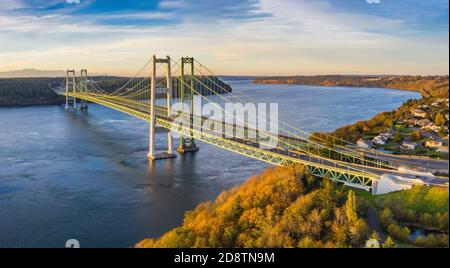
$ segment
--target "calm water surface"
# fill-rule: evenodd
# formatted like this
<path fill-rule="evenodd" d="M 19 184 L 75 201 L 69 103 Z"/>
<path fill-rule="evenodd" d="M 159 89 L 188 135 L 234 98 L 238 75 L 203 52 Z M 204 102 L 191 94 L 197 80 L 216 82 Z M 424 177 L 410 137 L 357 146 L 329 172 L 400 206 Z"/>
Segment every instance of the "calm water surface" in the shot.
<path fill-rule="evenodd" d="M 145 237 L 156 237 L 181 224 L 184 212 L 193 208 L 200 202 L 213 199 L 222 191 L 239 184 L 269 165 L 199 142 L 200 150 L 197 154 L 181 156 L 175 159 L 158 161 L 150 165 L 146 160 L 148 141 L 148 125 L 142 121 L 98 105 L 91 104 L 88 112 L 68 113 L 60 106 L 47 106 L 19 108 L 0 108 L 0 247 L 64 247 L 66 240 L 73 238 L 79 240 L 82 247 L 129 247 Z M 279 117 L 306 131 L 329 131 L 346 124 L 369 118 L 379 112 L 396 108 L 407 99 L 419 97 L 419 93 L 384 89 L 346 88 L 270 85 L 256 85 L 247 80 L 229 80 L 233 87 L 251 97 L 258 102 L 279 102 Z M 166 146 L 166 134 L 160 132 L 157 136 L 157 148 L 163 150 Z"/>

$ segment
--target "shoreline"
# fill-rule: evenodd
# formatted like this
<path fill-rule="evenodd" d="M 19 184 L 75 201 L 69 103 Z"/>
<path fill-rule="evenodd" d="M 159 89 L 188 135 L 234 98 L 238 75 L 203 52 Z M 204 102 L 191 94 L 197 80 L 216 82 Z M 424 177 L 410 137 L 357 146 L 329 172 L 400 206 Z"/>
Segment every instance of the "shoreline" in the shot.
<path fill-rule="evenodd" d="M 336 86 L 362 88 L 382 88 L 402 90 L 413 91 L 419 92 L 424 97 L 436 97 L 444 95 L 448 92 L 448 75 L 440 76 L 421 76 L 399 75 L 374 76 L 368 75 L 356 76 L 354 75 L 318 75 L 314 76 L 285 76 L 259 77 L 254 79 L 252 83 L 259 84 L 290 85 L 323 86 L 328 86 L 332 87 Z"/>
<path fill-rule="evenodd" d="M 406 91 L 410 91 L 420 93 L 420 91 L 419 90 L 407 89 L 391 88 L 381 87 L 364 87 L 337 85 L 339 86 L 328 85 L 326 86 L 322 85 L 290 84 L 274 84 L 275 85 L 297 86 L 306 86 L 324 88 L 357 88 L 366 89 L 364 88 L 371 89 L 389 90 Z M 0 104 L 0 108 L 12 108 L 25 107 L 40 106 L 44 106 L 61 105 L 65 104 L 65 100 L 63 96 L 59 96 L 61 99 L 56 102 L 46 103 L 42 103 L 20 104 Z M 259 84 L 273 84 L 271 83 L 256 83 L 254 80 L 250 83 Z M 160 97 L 161 99 L 164 97 Z M 423 98 L 422 94 L 421 97 Z"/>

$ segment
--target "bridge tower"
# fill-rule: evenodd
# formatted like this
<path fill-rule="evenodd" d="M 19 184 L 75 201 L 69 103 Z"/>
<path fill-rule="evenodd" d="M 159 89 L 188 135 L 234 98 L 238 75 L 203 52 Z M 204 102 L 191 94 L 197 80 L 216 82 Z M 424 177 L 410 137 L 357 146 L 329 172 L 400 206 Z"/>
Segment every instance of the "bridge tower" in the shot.
<path fill-rule="evenodd" d="M 175 158 L 177 156 L 173 152 L 173 145 L 171 131 L 169 128 L 168 133 L 168 148 L 167 152 L 155 152 L 155 132 L 156 116 L 155 112 L 156 100 L 155 91 L 159 89 L 156 88 L 156 71 L 158 63 L 162 64 L 166 64 L 166 88 L 159 88 L 166 92 L 166 99 L 167 113 L 168 119 L 171 115 L 170 111 L 171 107 L 172 88 L 171 65 L 171 60 L 169 56 L 165 58 L 157 58 L 154 54 L 152 62 L 151 74 L 150 97 L 150 128 L 149 147 L 149 151 L 147 156 L 149 160 L 154 160 L 171 158 Z"/>
<path fill-rule="evenodd" d="M 80 89 L 83 93 L 87 93 L 87 84 L 88 80 L 87 75 L 87 69 L 82 69 L 81 72 L 81 82 Z M 83 99 L 81 101 L 80 109 L 83 110 L 87 110 L 88 108 L 87 101 Z"/>
<path fill-rule="evenodd" d="M 76 99 L 75 97 L 71 97 L 70 98 L 69 93 L 75 93 L 76 89 L 75 70 L 73 69 L 71 70 L 67 69 L 66 76 L 66 91 L 65 89 L 66 100 L 65 109 L 67 110 L 71 110 L 75 111 L 77 108 Z"/>
<path fill-rule="evenodd" d="M 194 138 L 193 131 L 194 102 L 194 62 L 195 62 L 193 57 L 182 57 L 181 60 L 180 78 L 181 82 L 180 89 L 180 100 L 182 104 L 181 111 L 183 113 L 183 109 L 185 98 L 185 84 L 186 80 L 185 73 L 185 65 L 190 65 L 190 71 L 189 79 L 190 81 L 189 100 L 190 112 L 189 110 L 190 120 L 190 132 L 189 137 L 186 138 L 182 135 L 180 139 L 180 143 L 177 150 L 181 155 L 188 152 L 195 152 L 199 150 L 199 149 L 196 145 Z"/>

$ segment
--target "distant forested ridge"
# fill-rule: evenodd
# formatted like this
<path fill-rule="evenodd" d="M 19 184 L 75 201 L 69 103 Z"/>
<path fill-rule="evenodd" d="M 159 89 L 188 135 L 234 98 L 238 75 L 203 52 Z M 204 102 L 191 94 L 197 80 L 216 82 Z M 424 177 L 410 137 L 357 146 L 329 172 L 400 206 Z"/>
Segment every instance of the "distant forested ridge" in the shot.
<path fill-rule="evenodd" d="M 0 79 L 0 106 L 16 106 L 39 105 L 46 105 L 59 104 L 64 101 L 61 97 L 56 94 L 52 89 L 61 85 L 62 78 L 9 78 L 7 79 Z"/>
<path fill-rule="evenodd" d="M 47 105 L 64 103 L 64 97 L 58 95 L 53 91 L 59 88 L 62 84 L 64 78 L 7 78 L 5 79 L 0 79 L 0 106 L 16 106 L 39 105 Z M 233 91 L 231 86 L 216 77 L 198 76 L 194 82 L 195 94 L 210 95 L 214 93 L 221 94 Z M 97 76 L 90 82 L 95 83 L 96 87 L 110 93 L 124 86 L 131 79 L 126 77 L 101 76 Z M 179 97 L 181 86 L 177 77 L 173 77 L 173 97 Z M 189 94 L 189 90 L 190 81 L 188 75 L 185 79 L 185 94 Z M 165 97 L 165 94 L 157 94 L 157 97 Z"/>
<path fill-rule="evenodd" d="M 330 86 L 361 87 L 390 88 L 396 89 L 418 91 L 425 97 L 444 97 L 448 96 L 449 84 L 449 76 L 398 76 L 394 75 L 380 76 L 334 75 L 318 75 L 316 76 L 286 76 L 264 77 L 258 78 L 254 80 L 254 83 L 269 84 L 290 84 L 307 85 Z"/>

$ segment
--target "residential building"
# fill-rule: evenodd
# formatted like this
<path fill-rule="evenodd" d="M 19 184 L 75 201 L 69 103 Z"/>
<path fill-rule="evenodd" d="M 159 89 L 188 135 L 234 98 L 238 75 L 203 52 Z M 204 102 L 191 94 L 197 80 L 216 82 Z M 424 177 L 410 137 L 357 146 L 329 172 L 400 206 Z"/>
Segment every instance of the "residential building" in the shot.
<path fill-rule="evenodd" d="M 403 141 L 402 145 L 401 146 L 402 149 L 407 150 L 414 150 L 416 148 L 417 144 L 413 142 Z"/>
<path fill-rule="evenodd" d="M 427 147 L 434 148 L 440 147 L 444 144 L 442 142 L 434 140 L 429 140 L 425 142 L 425 146 Z"/>
<path fill-rule="evenodd" d="M 431 122 L 431 123 L 428 124 L 422 127 L 422 129 L 432 131 L 438 131 L 439 129 L 439 127 L 435 125 L 435 124 Z"/>
<path fill-rule="evenodd" d="M 426 112 L 420 109 L 411 109 L 411 112 L 415 117 L 424 118 L 426 117 Z"/>
<path fill-rule="evenodd" d="M 357 145 L 361 148 L 366 149 L 370 149 L 372 147 L 373 143 L 372 141 L 360 139 L 357 141 Z"/>
<path fill-rule="evenodd" d="M 415 123 L 415 125 L 422 127 L 423 127 L 430 124 L 432 122 L 428 119 L 419 119 L 421 120 L 416 120 Z"/>

